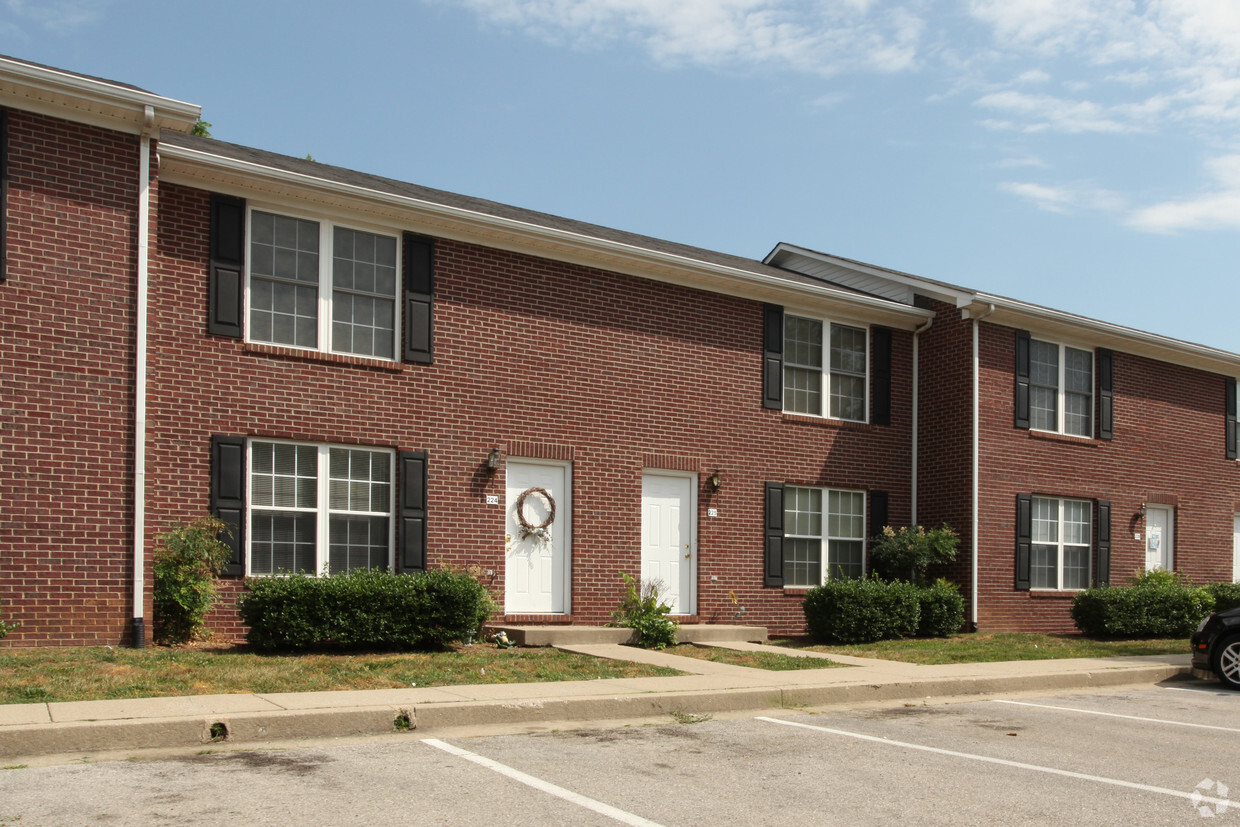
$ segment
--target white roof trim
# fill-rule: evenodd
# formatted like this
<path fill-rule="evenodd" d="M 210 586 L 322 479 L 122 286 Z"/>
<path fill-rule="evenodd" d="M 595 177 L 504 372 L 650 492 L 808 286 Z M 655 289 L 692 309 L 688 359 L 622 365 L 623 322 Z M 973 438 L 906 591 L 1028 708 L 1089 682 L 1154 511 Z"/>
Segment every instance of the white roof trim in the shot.
<path fill-rule="evenodd" d="M 481 234 L 493 240 L 496 232 L 520 239 L 536 239 L 543 255 L 547 255 L 548 241 L 559 253 L 575 251 L 581 255 L 569 256 L 572 261 L 641 276 L 682 283 L 751 298 L 785 301 L 790 297 L 811 298 L 847 305 L 859 313 L 905 329 L 912 329 L 934 315 L 929 311 L 833 287 L 804 284 L 640 246 L 391 193 L 170 144 L 160 144 L 159 157 L 198 168 L 238 174 L 248 182 L 262 181 L 315 191 L 363 203 L 384 205 L 402 212 L 451 222 L 459 230 L 446 236 L 469 241 Z M 201 186 L 203 182 L 180 165 L 163 178 L 172 182 Z M 676 278 L 669 274 L 690 272 L 707 277 L 706 282 Z M 725 282 L 731 289 L 722 289 Z"/>
<path fill-rule="evenodd" d="M 961 308 L 970 303 L 975 295 L 974 291 L 937 281 L 829 254 L 823 253 L 781 241 L 762 261 L 773 266 L 784 266 L 780 263 L 794 256 L 802 256 L 907 286 L 922 294 Z"/>
<path fill-rule="evenodd" d="M 0 101 L 17 108 L 137 134 L 142 132 L 147 105 L 155 109 L 155 127 L 188 132 L 202 114 L 199 105 L 165 97 L 100 79 L 90 78 L 58 70 L 0 57 Z"/>

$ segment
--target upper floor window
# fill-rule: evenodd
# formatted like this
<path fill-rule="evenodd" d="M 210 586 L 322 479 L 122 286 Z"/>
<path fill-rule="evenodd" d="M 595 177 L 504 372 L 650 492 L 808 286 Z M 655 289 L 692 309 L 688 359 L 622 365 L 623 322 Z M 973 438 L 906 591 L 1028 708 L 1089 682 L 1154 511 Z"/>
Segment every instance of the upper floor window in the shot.
<path fill-rule="evenodd" d="M 861 577 L 864 573 L 865 531 L 865 496 L 864 492 L 787 486 L 784 495 L 784 555 L 783 568 L 784 584 L 790 586 L 819 586 L 828 579 Z"/>
<path fill-rule="evenodd" d="M 784 314 L 783 377 L 784 411 L 856 421 L 865 421 L 867 416 L 866 401 L 868 357 L 866 329 Z"/>
<path fill-rule="evenodd" d="M 1030 341 L 1029 362 L 1029 425 L 1035 429 L 1089 437 L 1093 436 L 1093 352 L 1034 339 Z"/>
<path fill-rule="evenodd" d="M 392 451 L 340 446 L 249 440 L 249 572 L 256 575 L 305 572 L 310 574 L 345 572 L 360 568 L 389 568 L 391 555 L 393 527 L 393 455 Z"/>
<path fill-rule="evenodd" d="M 386 359 L 396 359 L 397 328 L 398 238 L 255 209 L 250 212 L 249 300 L 249 337 L 252 341 Z"/>

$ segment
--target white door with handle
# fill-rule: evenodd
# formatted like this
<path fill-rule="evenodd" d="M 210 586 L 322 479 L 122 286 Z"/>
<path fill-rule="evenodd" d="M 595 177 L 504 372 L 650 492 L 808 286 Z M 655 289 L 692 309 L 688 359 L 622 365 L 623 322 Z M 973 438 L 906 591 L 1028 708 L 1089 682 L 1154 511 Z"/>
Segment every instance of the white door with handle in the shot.
<path fill-rule="evenodd" d="M 697 559 L 696 536 L 696 476 L 647 471 L 643 474 L 642 495 L 642 580 L 659 582 L 660 600 L 670 605 L 673 614 L 691 615 L 696 613 L 696 581 Z"/>

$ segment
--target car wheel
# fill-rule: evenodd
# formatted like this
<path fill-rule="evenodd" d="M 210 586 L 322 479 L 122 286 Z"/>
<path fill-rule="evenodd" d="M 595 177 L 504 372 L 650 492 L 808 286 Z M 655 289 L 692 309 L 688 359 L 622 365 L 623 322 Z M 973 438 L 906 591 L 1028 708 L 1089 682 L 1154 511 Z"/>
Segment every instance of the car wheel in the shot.
<path fill-rule="evenodd" d="M 1240 689 L 1240 635 L 1234 635 L 1221 641 L 1216 650 L 1214 657 L 1214 671 L 1219 680 L 1233 689 Z"/>

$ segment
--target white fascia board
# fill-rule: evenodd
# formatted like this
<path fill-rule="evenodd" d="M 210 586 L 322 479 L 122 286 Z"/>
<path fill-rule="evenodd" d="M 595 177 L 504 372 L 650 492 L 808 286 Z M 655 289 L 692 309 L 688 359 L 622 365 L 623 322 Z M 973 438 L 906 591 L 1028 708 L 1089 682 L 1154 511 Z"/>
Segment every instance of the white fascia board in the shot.
<path fill-rule="evenodd" d="M 304 198 L 311 192 L 326 204 L 356 212 L 382 216 L 406 226 L 411 218 L 417 221 L 419 231 L 445 238 L 490 246 L 755 300 L 814 308 L 831 308 L 837 315 L 842 304 L 850 317 L 912 331 L 933 316 L 932 312 L 828 286 L 809 285 L 625 243 L 376 190 L 173 145 L 159 145 L 161 180 L 243 197 L 259 194 Z"/>
<path fill-rule="evenodd" d="M 0 103 L 14 108 L 133 134 L 142 134 L 144 127 L 146 107 L 151 106 L 155 112 L 154 127 L 189 133 L 201 114 L 201 108 L 196 105 L 108 82 L 0 57 Z"/>
<path fill-rule="evenodd" d="M 1034 334 L 1089 346 L 1100 347 L 1229 376 L 1240 376 L 1240 354 L 1023 302 L 990 294 L 978 293 L 974 304 L 961 310 L 965 318 L 980 318 L 1003 325 L 1029 330 Z"/>
<path fill-rule="evenodd" d="M 785 266 L 781 263 L 798 256 L 813 259 L 909 287 L 915 292 L 960 308 L 970 304 L 976 295 L 974 291 L 937 281 L 812 250 L 795 245 L 781 242 L 762 261 L 773 266 Z"/>

